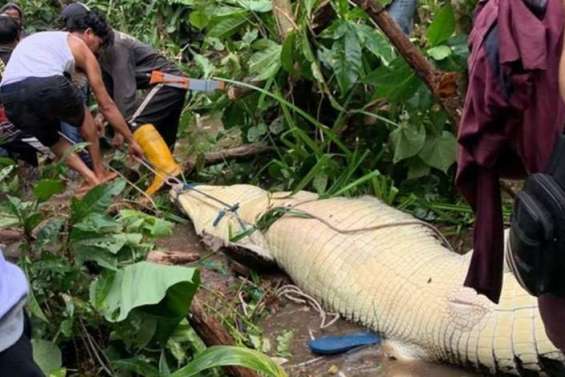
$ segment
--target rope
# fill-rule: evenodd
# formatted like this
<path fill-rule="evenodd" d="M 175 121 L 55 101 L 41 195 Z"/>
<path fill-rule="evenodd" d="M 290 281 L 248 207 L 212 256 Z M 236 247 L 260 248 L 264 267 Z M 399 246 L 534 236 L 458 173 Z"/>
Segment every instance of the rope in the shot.
<path fill-rule="evenodd" d="M 306 304 L 313 308 L 317 312 L 319 313 L 321 320 L 320 329 L 324 329 L 329 327 L 333 325 L 340 317 L 339 313 L 334 313 L 326 312 L 322 307 L 318 301 L 311 296 L 302 291 L 300 288 L 294 285 L 284 285 L 275 291 L 276 296 L 280 298 L 285 298 L 295 303 L 300 304 Z M 328 322 L 326 322 L 328 314 L 334 317 Z"/>
<path fill-rule="evenodd" d="M 292 207 L 275 207 L 271 209 L 291 209 L 318 221 L 334 231 L 341 234 L 351 234 L 363 232 L 374 231 L 393 227 L 415 225 L 420 225 L 428 228 L 433 231 L 435 235 L 450 251 L 454 251 L 453 247 L 445 237 L 439 230 L 438 228 L 431 224 L 418 220 L 412 220 L 395 222 L 365 227 L 350 229 L 340 229 L 330 223 L 326 220 L 318 216 L 304 210 L 295 208 L 304 202 Z M 299 217 L 295 214 L 290 213 L 284 215 L 291 217 Z"/>

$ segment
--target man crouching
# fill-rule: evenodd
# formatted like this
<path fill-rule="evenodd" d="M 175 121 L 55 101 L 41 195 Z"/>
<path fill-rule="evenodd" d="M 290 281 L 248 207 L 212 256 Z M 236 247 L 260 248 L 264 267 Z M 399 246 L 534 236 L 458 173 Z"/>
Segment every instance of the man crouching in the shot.
<path fill-rule="evenodd" d="M 66 157 L 66 163 L 82 175 L 85 180 L 83 191 L 114 177 L 103 165 L 94 119 L 86 107 L 79 91 L 68 78 L 75 69 L 83 71 L 87 76 L 90 86 L 96 97 L 100 111 L 118 133 L 128 141 L 130 154 L 142 158 L 144 153 L 134 139 L 124 119 L 104 87 L 99 66 L 94 53 L 111 40 L 112 32 L 102 15 L 92 12 L 68 32 L 40 32 L 23 39 L 14 50 L 4 72 L 0 88 L 0 102 L 4 104 L 8 118 L 20 130 L 37 138 L 40 142 L 49 147 L 60 158 Z M 71 145 L 59 135 L 61 122 L 65 122 L 75 127 L 79 127 L 84 140 L 89 143 L 88 149 L 93 160 L 93 170 L 86 166 L 76 153 L 71 151 Z"/>

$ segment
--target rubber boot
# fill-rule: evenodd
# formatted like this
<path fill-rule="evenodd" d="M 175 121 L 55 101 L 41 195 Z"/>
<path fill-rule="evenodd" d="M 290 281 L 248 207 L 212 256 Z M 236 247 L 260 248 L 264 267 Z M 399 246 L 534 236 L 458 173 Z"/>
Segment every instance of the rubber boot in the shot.
<path fill-rule="evenodd" d="M 160 189 L 165 182 L 165 178 L 161 175 L 176 176 L 180 174 L 182 170 L 178 163 L 174 159 L 170 150 L 162 137 L 152 124 L 144 124 L 134 131 L 133 136 L 144 151 L 146 159 L 159 174 L 155 176 L 153 181 L 146 191 L 147 195 L 152 195 Z"/>

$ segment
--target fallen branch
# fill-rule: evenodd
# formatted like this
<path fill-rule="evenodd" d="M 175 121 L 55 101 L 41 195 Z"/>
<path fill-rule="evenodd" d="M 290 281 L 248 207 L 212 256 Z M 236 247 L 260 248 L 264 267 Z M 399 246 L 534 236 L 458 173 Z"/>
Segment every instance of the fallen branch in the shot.
<path fill-rule="evenodd" d="M 235 345 L 235 341 L 217 319 L 207 313 L 206 312 L 202 303 L 197 294 L 192 301 L 191 312 L 188 320 L 196 332 L 207 346 L 222 345 Z M 240 367 L 225 367 L 224 370 L 230 375 L 234 377 L 259 377 L 259 375 L 251 370 Z"/>
<path fill-rule="evenodd" d="M 444 72 L 435 69 L 418 48 L 409 39 L 402 31 L 394 20 L 378 2 L 374 0 L 350 0 L 364 10 L 379 27 L 388 38 L 400 54 L 429 88 L 432 94 L 437 100 L 453 121 L 455 126 L 459 125 L 460 116 L 463 100 L 457 93 L 457 74 L 452 72 Z"/>
<path fill-rule="evenodd" d="M 151 251 L 147 256 L 147 261 L 159 264 L 174 265 L 179 265 L 191 263 L 198 261 L 200 259 L 200 255 L 194 252 L 174 251 Z"/>
<path fill-rule="evenodd" d="M 22 240 L 24 236 L 23 232 L 19 230 L 5 229 L 0 229 L 0 243 L 4 242 L 11 243 L 17 241 Z"/>
<path fill-rule="evenodd" d="M 271 151 L 273 149 L 265 144 L 257 143 L 252 144 L 247 144 L 240 146 L 226 149 L 215 152 L 209 152 L 204 155 L 202 164 L 205 166 L 213 165 L 219 163 L 229 160 L 245 159 L 251 157 Z M 184 167 L 185 172 L 191 172 L 198 163 L 198 158 L 189 158 Z"/>

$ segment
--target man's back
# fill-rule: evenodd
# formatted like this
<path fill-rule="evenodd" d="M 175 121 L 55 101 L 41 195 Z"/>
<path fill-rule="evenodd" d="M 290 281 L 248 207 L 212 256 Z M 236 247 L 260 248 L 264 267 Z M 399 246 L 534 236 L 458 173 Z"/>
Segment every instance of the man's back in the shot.
<path fill-rule="evenodd" d="M 66 72 L 72 72 L 74 69 L 74 58 L 68 43 L 69 34 L 66 32 L 41 32 L 32 35 L 21 41 L 14 50 L 4 71 L 1 86 L 21 81 L 30 77 L 46 77 L 62 75 Z"/>

